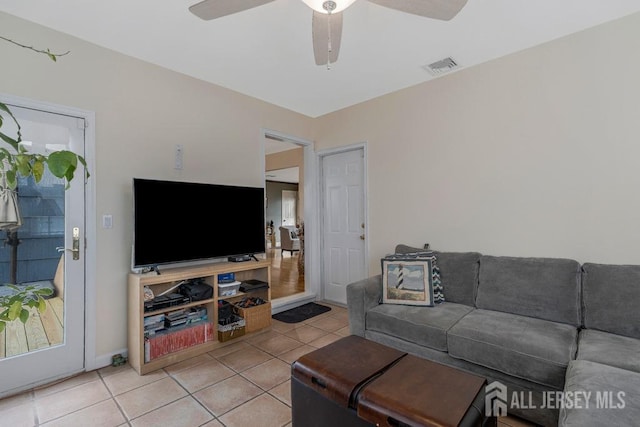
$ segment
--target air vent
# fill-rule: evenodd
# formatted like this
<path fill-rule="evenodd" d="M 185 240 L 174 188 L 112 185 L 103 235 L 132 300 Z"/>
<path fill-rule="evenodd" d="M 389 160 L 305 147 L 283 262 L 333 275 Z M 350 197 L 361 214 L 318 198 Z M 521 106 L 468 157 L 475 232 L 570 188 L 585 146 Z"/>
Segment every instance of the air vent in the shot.
<path fill-rule="evenodd" d="M 447 58 L 437 61 L 428 65 L 422 67 L 434 76 L 438 76 L 447 73 L 456 69 L 460 68 L 460 66 L 452 57 L 447 57 Z"/>

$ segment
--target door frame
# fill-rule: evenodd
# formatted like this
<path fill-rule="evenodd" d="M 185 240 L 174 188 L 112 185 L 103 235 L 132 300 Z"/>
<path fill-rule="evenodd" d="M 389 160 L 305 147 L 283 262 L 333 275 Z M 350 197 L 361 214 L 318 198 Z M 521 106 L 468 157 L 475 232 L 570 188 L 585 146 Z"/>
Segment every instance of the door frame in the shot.
<path fill-rule="evenodd" d="M 364 142 L 318 151 L 317 155 L 316 172 L 317 179 L 316 184 L 316 198 L 317 208 L 315 211 L 317 217 L 314 218 L 318 225 L 318 234 L 315 241 L 317 246 L 315 251 L 316 257 L 314 260 L 317 264 L 321 284 L 325 283 L 324 270 L 324 264 L 321 254 L 324 253 L 324 231 L 323 226 L 324 222 L 323 199 L 324 177 L 322 171 L 322 162 L 326 156 L 361 150 L 363 154 L 363 190 L 363 215 L 365 227 L 364 230 L 365 237 L 364 250 L 364 271 L 368 278 L 369 272 L 369 220 L 368 197 L 368 160 L 367 141 Z M 321 285 L 318 290 L 318 295 L 321 299 L 325 299 L 325 286 Z"/>
<path fill-rule="evenodd" d="M 87 163 L 87 169 L 92 176 L 85 183 L 85 228 L 84 232 L 85 240 L 85 254 L 84 258 L 85 266 L 84 351 L 84 370 L 89 371 L 105 365 L 96 361 L 96 284 L 96 205 L 95 128 L 95 112 L 33 99 L 6 94 L 0 92 L 0 102 L 50 113 L 80 118 L 85 120 L 85 150 L 84 157 Z M 78 174 L 75 179 L 82 179 Z M 47 382 L 54 380 L 50 378 L 45 381 Z"/>
<path fill-rule="evenodd" d="M 318 266 L 319 255 L 315 243 L 318 239 L 316 214 L 317 208 L 317 158 L 312 141 L 267 128 L 260 128 L 261 149 L 260 156 L 261 168 L 263 179 L 266 172 L 266 159 L 264 139 L 269 135 L 303 147 L 304 179 L 304 207 L 303 211 L 305 230 L 305 291 L 294 295 L 272 300 L 272 315 L 301 305 L 316 300 L 321 288 L 319 279 Z"/>

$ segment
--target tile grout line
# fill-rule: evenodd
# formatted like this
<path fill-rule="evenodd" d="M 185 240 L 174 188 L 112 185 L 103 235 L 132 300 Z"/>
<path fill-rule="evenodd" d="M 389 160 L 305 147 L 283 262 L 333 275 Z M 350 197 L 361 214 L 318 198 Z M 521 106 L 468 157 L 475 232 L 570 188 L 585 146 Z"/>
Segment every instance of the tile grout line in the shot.
<path fill-rule="evenodd" d="M 183 398 L 188 396 L 193 400 L 208 413 L 213 417 L 213 420 L 207 421 L 201 425 L 203 426 L 207 424 L 214 420 L 219 422 L 224 425 L 215 414 L 200 401 L 194 394 L 198 392 L 207 388 L 208 386 L 198 390 L 192 393 L 176 379 L 169 373 L 163 368 L 163 371 L 176 382 L 179 386 L 183 388 L 187 394 L 187 396 L 184 396 L 177 400 L 183 399 Z M 211 357 L 215 360 L 222 364 L 219 360 L 212 356 Z M 203 363 L 200 363 L 193 366 L 197 366 Z M 218 382 L 225 381 L 222 380 Z"/>
<path fill-rule="evenodd" d="M 29 393 L 30 395 L 30 402 L 32 407 L 33 413 L 34 422 L 34 426 L 38 427 L 40 425 L 39 421 L 39 417 L 37 409 L 35 393 L 35 389 L 31 389 Z"/>
<path fill-rule="evenodd" d="M 104 386 L 107 390 L 109 392 L 110 398 L 116 406 L 120 412 L 128 426 L 129 425 L 130 425 L 128 418 L 125 413 L 123 409 L 119 403 L 115 398 L 115 396 L 104 380 L 104 377 L 100 371 L 101 370 L 97 370 L 97 373 Z"/>
<path fill-rule="evenodd" d="M 38 389 L 33 389 L 29 392 L 33 393 L 34 410 L 36 421 L 35 427 L 36 425 L 38 427 L 63 418 L 72 414 L 74 414 L 104 402 L 112 398 L 110 397 L 106 398 L 95 402 L 91 404 L 77 409 L 59 416 L 50 419 L 45 421 L 44 423 L 40 423 L 40 422 L 37 410 L 35 391 Z M 98 380 L 92 380 L 84 383 L 75 385 L 66 389 L 60 391 L 59 393 L 64 393 L 81 386 L 82 386 Z M 76 377 L 83 374 L 78 374 L 66 379 L 65 379 L 53 384 L 62 383 L 69 379 Z M 111 392 L 104 382 L 103 384 L 111 397 Z M 99 379 L 102 381 L 100 374 L 96 369 L 96 373 Z M 52 393 L 42 397 L 45 398 L 50 396 L 56 393 Z"/>
<path fill-rule="evenodd" d="M 256 386 L 261 391 L 258 395 L 226 411 L 218 417 L 193 395 L 201 390 L 191 392 L 171 373 L 165 369 L 161 369 L 165 376 L 130 389 L 118 395 L 127 393 L 155 383 L 168 377 L 184 391 L 186 395 L 165 404 L 171 404 L 188 396 L 214 418 L 204 424 L 215 420 L 223 424 L 220 417 L 244 404 L 250 402 L 263 395 L 267 395 L 290 409 L 291 405 L 273 393 L 274 389 L 286 383 L 290 378 L 278 382 L 266 390 L 260 385 L 243 375 L 247 371 L 274 360 L 290 365 L 293 363 L 283 359 L 283 355 L 305 346 L 314 349 L 319 348 L 309 343 L 331 335 L 341 336 L 336 333 L 341 329 L 329 330 L 314 326 L 314 322 L 326 319 L 343 322 L 342 313 L 337 310 L 328 314 L 317 316 L 312 320 L 301 322 L 298 327 L 308 326 L 324 334 L 308 342 L 303 341 L 296 337 L 288 336 L 287 333 L 293 333 L 297 327 L 282 332 L 274 329 L 265 332 L 263 337 L 256 335 L 254 340 L 242 341 L 246 346 L 226 354 L 216 357 L 209 352 L 205 353 L 212 359 L 234 372 L 232 376 L 202 388 L 203 389 L 232 377 L 237 376 Z M 251 349 L 267 354 L 269 359 L 240 371 L 229 366 L 219 359 L 237 352 L 245 351 Z M 100 369 L 96 369 L 96 375 L 103 387 L 107 390 L 108 396 L 104 399 L 47 421 L 51 422 L 87 409 L 110 400 L 115 404 L 124 420 L 126 425 L 131 426 L 131 422 L 158 409 L 150 410 L 131 419 L 128 418 L 123 408 L 118 401 L 114 392 L 110 389 L 105 380 L 106 376 Z M 295 347 L 281 352 L 261 348 L 260 344 L 281 337 L 285 337 L 297 343 Z M 37 408 L 37 398 L 35 394 L 36 389 L 31 389 L 29 393 L 31 407 L 33 411 L 33 420 L 36 427 L 41 426 Z M 64 393 L 74 388 L 92 382 L 88 381 L 85 383 L 76 385 L 61 392 Z M 193 367 L 177 370 L 174 374 Z M 195 367 L 207 361 L 203 361 L 194 365 Z"/>

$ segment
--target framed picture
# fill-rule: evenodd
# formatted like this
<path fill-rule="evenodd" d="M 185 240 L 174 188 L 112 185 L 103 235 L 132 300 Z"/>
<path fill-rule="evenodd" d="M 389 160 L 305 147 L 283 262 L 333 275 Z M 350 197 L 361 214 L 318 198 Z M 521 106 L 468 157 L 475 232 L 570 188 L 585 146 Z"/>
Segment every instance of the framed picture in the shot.
<path fill-rule="evenodd" d="M 434 306 L 434 296 L 432 280 L 432 263 L 431 259 L 424 259 L 391 257 L 382 259 L 383 299 L 383 303 L 410 305 L 430 306 Z"/>

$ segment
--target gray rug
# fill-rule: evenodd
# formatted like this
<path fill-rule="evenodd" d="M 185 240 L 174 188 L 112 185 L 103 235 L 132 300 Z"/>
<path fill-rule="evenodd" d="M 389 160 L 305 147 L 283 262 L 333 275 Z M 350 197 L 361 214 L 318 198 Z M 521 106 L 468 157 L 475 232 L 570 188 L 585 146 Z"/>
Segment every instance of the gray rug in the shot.
<path fill-rule="evenodd" d="M 273 319 L 287 323 L 298 323 L 331 310 L 331 308 L 326 306 L 315 303 L 308 303 L 301 306 L 276 314 L 272 316 Z"/>

